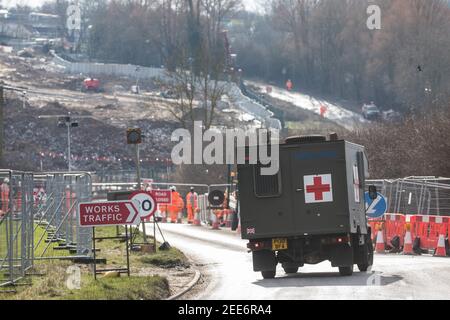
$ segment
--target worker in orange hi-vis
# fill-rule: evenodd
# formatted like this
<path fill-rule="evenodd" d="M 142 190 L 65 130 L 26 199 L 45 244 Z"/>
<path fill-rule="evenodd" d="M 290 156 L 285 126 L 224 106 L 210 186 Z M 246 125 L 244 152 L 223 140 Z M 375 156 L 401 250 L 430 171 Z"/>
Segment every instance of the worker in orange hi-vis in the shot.
<path fill-rule="evenodd" d="M 177 191 L 175 186 L 171 187 L 172 195 L 172 202 L 167 208 L 170 215 L 171 223 L 181 223 L 181 216 L 184 205 L 184 202 L 180 194 Z"/>
<path fill-rule="evenodd" d="M 176 188 L 172 186 L 170 189 L 172 193 L 172 201 L 168 206 L 167 204 L 167 209 L 170 216 L 170 222 L 172 223 L 176 223 L 178 218 L 178 196 L 177 198 L 178 193 L 176 192 Z"/>
<path fill-rule="evenodd" d="M 198 195 L 195 191 L 194 187 L 191 187 L 189 192 L 186 197 L 186 205 L 188 217 L 188 223 L 190 224 L 194 223 L 195 213 L 198 213 L 199 209 L 198 204 Z"/>
<path fill-rule="evenodd" d="M 182 223 L 182 219 L 184 206 L 185 204 L 182 196 L 177 192 L 176 191 L 177 197 L 177 204 L 178 216 L 177 223 Z"/>
<path fill-rule="evenodd" d="M 288 91 L 291 91 L 293 88 L 293 83 L 289 78 L 288 81 L 286 83 L 286 87 Z"/>
<path fill-rule="evenodd" d="M 216 217 L 216 222 L 218 226 L 224 226 L 223 223 L 224 216 L 226 211 L 226 200 L 227 194 L 225 191 L 224 196 L 224 200 L 221 205 L 220 208 L 213 210 L 213 212 Z"/>
<path fill-rule="evenodd" d="M 2 183 L 0 187 L 0 201 L 1 199 L 0 215 L 1 217 L 5 216 L 9 211 L 9 203 L 10 189 L 9 182 L 10 184 L 9 178 L 5 178 Z"/>

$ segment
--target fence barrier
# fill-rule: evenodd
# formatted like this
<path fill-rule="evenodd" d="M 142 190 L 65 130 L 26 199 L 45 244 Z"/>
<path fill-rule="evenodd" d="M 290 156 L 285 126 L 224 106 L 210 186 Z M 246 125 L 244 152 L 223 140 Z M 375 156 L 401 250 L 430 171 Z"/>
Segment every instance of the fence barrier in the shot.
<path fill-rule="evenodd" d="M 14 285 L 24 277 L 26 273 L 33 265 L 33 239 L 34 235 L 33 222 L 33 174 L 24 172 L 0 170 L 1 191 L 0 220 L 0 288 L 10 285 Z"/>
<path fill-rule="evenodd" d="M 67 172 L 63 173 L 43 173 L 35 174 L 34 178 L 35 190 L 43 190 L 44 194 L 37 198 L 35 218 L 37 222 L 34 227 L 36 231 L 39 227 L 45 229 L 36 240 L 34 246 L 37 258 L 42 258 L 49 255 L 52 244 L 58 243 L 58 249 L 62 250 L 67 249 L 73 254 L 79 257 L 90 257 L 92 253 L 92 238 L 91 229 L 78 226 L 78 204 L 81 202 L 89 202 L 92 198 L 92 183 L 90 174 L 83 172 Z"/>
<path fill-rule="evenodd" d="M 422 216 L 419 215 L 415 216 L 410 216 L 409 221 L 411 225 L 411 234 L 413 239 L 420 237 L 420 245 L 421 249 L 426 250 L 434 250 L 437 248 L 439 237 L 442 233 L 446 238 L 448 237 L 449 219 L 448 217 L 436 216 Z"/>
<path fill-rule="evenodd" d="M 380 193 L 384 195 L 388 204 L 388 212 L 400 212 L 410 214 L 446 216 L 450 216 L 450 178 L 422 177 L 407 177 L 407 178 L 392 180 L 367 180 L 365 185 L 375 185 Z"/>
<path fill-rule="evenodd" d="M 395 249 L 396 245 L 393 243 L 393 239 L 398 237 L 399 241 L 397 249 L 401 249 L 404 245 L 404 239 L 407 231 L 410 231 L 413 242 L 416 242 L 417 248 L 415 249 L 425 252 L 434 252 L 438 247 L 438 243 L 440 236 L 444 236 L 445 241 L 449 242 L 448 239 L 450 228 L 450 217 L 437 216 L 415 215 L 391 214 L 386 214 L 383 219 L 370 219 L 369 223 L 372 229 L 372 240 L 375 241 L 378 230 L 382 231 L 385 244 L 388 249 Z M 448 242 L 446 248 L 448 248 Z"/>

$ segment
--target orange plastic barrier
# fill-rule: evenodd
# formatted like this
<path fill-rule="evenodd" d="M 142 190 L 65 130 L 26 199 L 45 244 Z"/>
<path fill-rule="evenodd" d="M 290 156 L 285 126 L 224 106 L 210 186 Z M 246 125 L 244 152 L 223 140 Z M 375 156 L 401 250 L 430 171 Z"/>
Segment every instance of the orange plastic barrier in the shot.
<path fill-rule="evenodd" d="M 369 224 L 371 227 L 371 232 L 372 240 L 375 241 L 376 236 L 379 229 L 383 230 L 383 236 L 385 244 L 390 245 L 393 238 L 397 236 L 400 238 L 400 246 L 403 246 L 404 240 L 406 219 L 406 215 L 395 213 L 387 213 L 383 218 L 379 219 L 370 219 Z"/>
<path fill-rule="evenodd" d="M 411 224 L 411 231 L 413 240 L 418 237 L 420 237 L 420 245 L 421 249 L 436 249 L 437 247 L 440 234 L 448 235 L 450 221 L 449 217 L 437 216 L 414 215 L 408 217 Z"/>
<path fill-rule="evenodd" d="M 403 246 L 403 244 L 405 233 L 406 216 L 402 214 L 398 213 L 386 213 L 383 218 L 379 219 L 369 219 L 369 224 L 372 230 L 372 239 L 376 239 L 375 238 L 379 229 L 383 230 L 384 240 L 386 244 L 390 244 L 391 240 L 396 236 L 400 237 L 400 245 Z"/>
<path fill-rule="evenodd" d="M 420 239 L 420 248 L 424 250 L 434 250 L 438 248 L 439 239 L 441 235 L 448 238 L 450 230 L 450 217 L 438 216 L 415 215 L 391 214 L 387 214 L 381 219 L 369 219 L 369 224 L 372 230 L 371 232 L 372 240 L 375 241 L 379 229 L 382 230 L 383 238 L 386 245 L 390 246 L 392 239 L 397 235 L 400 239 L 400 246 L 403 247 L 407 228 L 410 228 L 412 243 L 418 236 Z"/>
<path fill-rule="evenodd" d="M 378 228 L 382 223 L 382 221 L 377 219 L 370 219 L 368 222 L 371 227 L 371 237 L 372 241 L 376 241 L 375 240 L 377 233 Z"/>
<path fill-rule="evenodd" d="M 406 216 L 402 214 L 386 214 L 385 217 L 385 238 L 388 244 L 390 244 L 393 238 L 397 236 L 400 238 L 400 246 L 403 246 L 404 241 L 404 237 L 406 230 L 405 226 L 406 222 Z"/>

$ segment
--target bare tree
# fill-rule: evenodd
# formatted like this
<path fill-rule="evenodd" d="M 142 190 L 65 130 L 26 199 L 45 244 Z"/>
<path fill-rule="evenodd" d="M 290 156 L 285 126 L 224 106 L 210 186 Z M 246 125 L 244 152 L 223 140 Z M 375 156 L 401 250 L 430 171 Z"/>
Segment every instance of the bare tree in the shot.
<path fill-rule="evenodd" d="M 188 29 L 187 44 L 177 48 L 178 56 L 177 67 L 175 71 L 168 72 L 166 85 L 178 98 L 177 102 L 168 107 L 173 116 L 186 128 L 192 128 L 193 122 L 201 119 L 205 128 L 209 129 L 213 123 L 218 103 L 227 90 L 227 84 L 226 79 L 229 56 L 224 36 L 223 27 L 224 19 L 239 6 L 240 0 L 187 0 L 187 23 Z"/>

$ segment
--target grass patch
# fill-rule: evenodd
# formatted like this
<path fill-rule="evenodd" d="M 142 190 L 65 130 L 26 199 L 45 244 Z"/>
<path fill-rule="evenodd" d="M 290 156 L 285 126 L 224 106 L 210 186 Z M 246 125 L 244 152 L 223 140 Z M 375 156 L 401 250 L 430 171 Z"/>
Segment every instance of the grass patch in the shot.
<path fill-rule="evenodd" d="M 0 300 L 160 300 L 166 298 L 170 295 L 168 280 L 160 276 L 130 277 L 124 276 L 117 278 L 106 278 L 95 281 L 91 273 L 82 273 L 81 286 L 81 290 L 69 290 L 66 286 L 66 269 L 71 263 L 56 261 L 47 263 L 38 269 L 46 274 L 42 277 L 33 277 L 32 282 L 32 286 L 23 287 L 21 291 L 16 294 L 0 294 Z"/>
<path fill-rule="evenodd" d="M 61 299 L 80 300 L 160 300 L 166 298 L 170 295 L 169 286 L 167 279 L 159 276 L 134 277 L 109 278 L 101 279 L 97 281 L 91 280 L 79 290 L 74 290 L 69 292 Z"/>
<path fill-rule="evenodd" d="M 35 230 L 33 234 L 34 240 L 34 246 L 36 246 L 41 238 L 43 237 L 39 245 L 35 250 L 34 256 L 40 258 L 48 244 L 44 241 L 49 237 L 45 234 L 45 227 L 41 226 L 37 226 L 36 223 L 34 226 Z M 9 233 L 6 228 L 10 226 L 5 219 L 0 225 L 0 261 L 7 256 L 7 236 Z M 14 247 L 14 256 L 20 256 L 21 243 L 22 239 L 21 234 L 21 222 L 13 221 L 13 230 L 12 237 L 16 239 L 16 244 Z M 59 250 L 57 251 L 53 249 L 59 245 L 55 242 L 50 244 L 45 253 L 43 257 L 62 256 L 68 256 L 70 253 L 66 250 Z"/>
<path fill-rule="evenodd" d="M 130 263 L 131 267 L 142 267 L 150 264 L 151 265 L 164 268 L 185 267 L 189 265 L 188 260 L 182 252 L 175 248 L 171 248 L 170 250 L 164 251 L 157 250 L 157 252 L 153 254 L 149 254 L 140 252 L 130 252 Z M 103 257 L 107 259 L 108 263 L 116 266 L 125 264 L 125 243 L 120 243 L 116 240 L 105 240 L 97 242 L 97 246 L 100 250 L 97 257 Z M 116 235 L 116 227 L 108 228 L 99 228 L 95 232 L 97 237 L 103 236 L 104 237 Z M 125 232 L 123 227 L 119 228 L 119 233 L 123 233 Z M 150 237 L 148 240 L 149 243 L 153 243 L 154 239 Z M 158 249 L 161 243 L 157 243 L 157 247 Z"/>
<path fill-rule="evenodd" d="M 156 254 L 150 255 L 145 255 L 140 258 L 140 261 L 145 264 L 149 264 L 164 268 L 171 268 L 180 266 L 181 267 L 187 267 L 188 263 L 187 259 L 182 252 L 175 248 L 171 248 L 170 250 L 164 251 L 160 251 L 158 250 Z"/>
<path fill-rule="evenodd" d="M 68 250 L 54 250 L 54 248 L 59 246 L 60 245 L 56 242 L 50 243 L 50 246 L 49 244 L 45 242 L 46 238 L 52 238 L 45 234 L 45 226 L 36 226 L 35 224 L 34 241 L 34 245 L 36 246 L 41 238 L 42 237 L 43 237 L 41 242 L 37 248 L 35 248 L 35 257 L 41 257 L 44 252 L 44 251 L 48 244 L 49 246 L 45 252 L 44 257 L 50 257 L 59 256 L 57 257 L 69 256 L 70 254 Z"/>
<path fill-rule="evenodd" d="M 31 286 L 22 286 L 16 287 L 18 292 L 14 294 L 0 293 L 0 300 L 148 300 L 164 299 L 170 295 L 169 284 L 166 278 L 159 276 L 134 276 L 128 277 L 124 275 L 118 278 L 103 278 L 99 275 L 95 282 L 91 269 L 87 266 L 80 266 L 82 271 L 81 290 L 69 290 L 66 285 L 67 276 L 66 271 L 68 267 L 73 265 L 71 261 L 51 260 L 35 261 L 34 272 L 42 276 L 30 276 L 26 279 L 31 282 Z M 181 251 L 173 248 L 167 251 L 159 251 L 153 255 L 140 252 L 130 252 L 130 267 L 133 273 L 139 272 L 143 268 L 147 268 L 151 265 L 166 268 L 181 266 L 188 266 L 188 261 Z M 125 243 L 118 240 L 109 239 L 96 242 L 96 248 L 101 250 L 97 253 L 97 258 L 107 258 L 107 265 L 98 265 L 99 269 L 113 267 L 118 268 L 126 266 Z M 102 237 L 116 236 L 117 232 L 116 227 L 96 228 L 96 237 Z M 56 251 L 52 250 L 58 243 L 51 243 L 45 255 L 55 255 L 59 256 L 68 255 L 68 250 Z M 44 228 L 38 226 L 34 235 L 36 243 L 44 233 Z M 41 242 L 36 254 L 41 254 L 48 243 Z M 119 234 L 124 234 L 124 227 L 119 227 Z M 154 239 L 149 239 L 150 243 Z"/>

